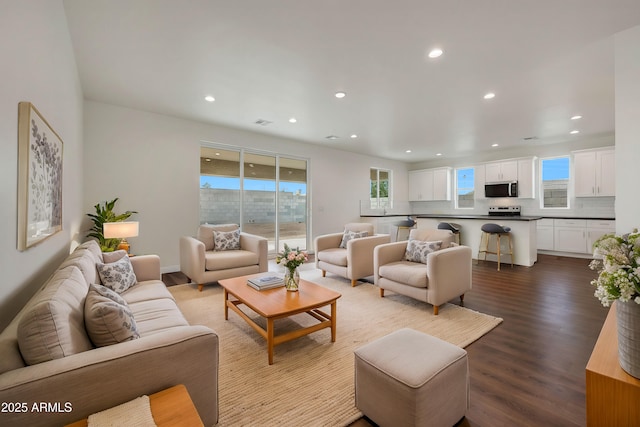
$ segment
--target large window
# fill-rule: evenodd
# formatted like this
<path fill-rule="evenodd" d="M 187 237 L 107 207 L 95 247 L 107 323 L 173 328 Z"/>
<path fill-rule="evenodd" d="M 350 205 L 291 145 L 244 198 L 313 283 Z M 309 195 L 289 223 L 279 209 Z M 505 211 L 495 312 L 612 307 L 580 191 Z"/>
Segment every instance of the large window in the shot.
<path fill-rule="evenodd" d="M 541 195 L 541 208 L 569 208 L 568 190 L 569 184 L 569 156 L 540 159 L 540 171 L 541 183 L 540 187 Z"/>
<path fill-rule="evenodd" d="M 456 174 L 455 178 L 456 184 L 456 208 L 463 209 L 470 209 L 474 207 L 475 192 L 474 194 L 475 187 L 474 182 L 474 168 L 462 168 L 456 169 Z"/>
<path fill-rule="evenodd" d="M 268 238 L 269 252 L 272 254 L 283 249 L 285 243 L 292 247 L 307 248 L 307 208 L 307 160 L 293 158 L 272 153 L 252 152 L 241 149 L 218 148 L 210 145 L 201 147 L 200 166 L 200 223 L 222 224 L 227 223 L 240 224 L 243 231 Z"/>
<path fill-rule="evenodd" d="M 370 200 L 372 209 L 393 208 L 391 189 L 392 188 L 391 181 L 391 172 L 390 170 L 375 168 L 370 168 Z"/>

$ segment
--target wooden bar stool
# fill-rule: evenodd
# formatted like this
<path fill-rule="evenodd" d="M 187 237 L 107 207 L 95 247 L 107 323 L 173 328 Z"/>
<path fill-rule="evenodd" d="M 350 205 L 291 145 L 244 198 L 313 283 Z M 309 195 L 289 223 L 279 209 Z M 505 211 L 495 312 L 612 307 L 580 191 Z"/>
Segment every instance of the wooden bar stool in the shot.
<path fill-rule="evenodd" d="M 483 253 L 485 262 L 487 254 L 493 254 L 497 255 L 497 261 L 498 265 L 497 270 L 500 271 L 501 255 L 509 255 L 511 258 L 511 265 L 513 268 L 513 253 L 512 240 L 510 231 L 510 227 L 501 226 L 493 223 L 486 223 L 481 228 L 482 232 L 479 251 L 478 254 L 478 261 L 480 258 L 480 254 Z M 504 235 L 508 238 L 509 248 L 509 253 L 501 253 L 501 239 Z M 490 251 L 489 247 L 491 236 L 496 235 L 496 251 Z"/>
<path fill-rule="evenodd" d="M 394 224 L 396 227 L 396 236 L 395 241 L 397 242 L 399 237 L 399 233 L 401 229 L 404 230 L 409 230 L 415 228 L 417 222 L 410 217 L 406 217 L 408 218 L 405 220 L 400 221 Z"/>
<path fill-rule="evenodd" d="M 458 224 L 446 222 L 440 222 L 437 226 L 438 229 L 451 230 L 454 235 L 455 243 L 460 244 L 461 240 L 460 232 L 461 226 Z"/>

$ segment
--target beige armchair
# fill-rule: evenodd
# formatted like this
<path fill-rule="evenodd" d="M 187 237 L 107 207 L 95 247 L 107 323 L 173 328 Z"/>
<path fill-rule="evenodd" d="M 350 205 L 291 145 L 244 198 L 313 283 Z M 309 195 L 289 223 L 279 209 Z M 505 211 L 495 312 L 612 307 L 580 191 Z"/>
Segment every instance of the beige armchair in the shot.
<path fill-rule="evenodd" d="M 426 264 L 405 260 L 405 253 L 408 245 L 407 241 L 398 242 L 377 246 L 374 251 L 374 282 L 380 289 L 380 294 L 382 298 L 386 289 L 433 305 L 434 315 L 437 315 L 439 306 L 458 296 L 463 300 L 464 294 L 472 288 L 472 252 L 469 247 L 456 245 L 450 246 L 454 239 L 454 235 L 450 230 L 428 229 L 415 229 L 410 232 L 409 240 L 413 239 L 432 242 L 441 240 L 443 244 L 442 249 L 426 254 Z"/>
<path fill-rule="evenodd" d="M 390 242 L 390 236 L 386 234 L 375 235 L 373 225 L 366 223 L 350 223 L 345 225 L 345 232 L 328 234 L 316 237 L 314 246 L 315 246 L 316 267 L 321 270 L 324 278 L 327 271 L 351 280 L 351 285 L 355 286 L 356 280 L 373 275 L 373 250 L 378 245 Z M 352 238 L 346 242 L 346 247 L 340 247 L 343 237 L 347 231 L 359 233 L 367 231 L 368 237 Z"/>
<path fill-rule="evenodd" d="M 240 227 L 235 224 L 214 225 L 208 224 L 203 224 L 198 229 L 197 237 L 184 236 L 180 238 L 180 270 L 192 281 L 198 284 L 198 289 L 202 291 L 204 284 L 228 278 L 268 271 L 268 247 L 266 238 L 242 232 L 239 233 L 239 249 L 221 250 L 216 250 L 214 236 L 214 231 L 223 232 L 237 231 Z"/>

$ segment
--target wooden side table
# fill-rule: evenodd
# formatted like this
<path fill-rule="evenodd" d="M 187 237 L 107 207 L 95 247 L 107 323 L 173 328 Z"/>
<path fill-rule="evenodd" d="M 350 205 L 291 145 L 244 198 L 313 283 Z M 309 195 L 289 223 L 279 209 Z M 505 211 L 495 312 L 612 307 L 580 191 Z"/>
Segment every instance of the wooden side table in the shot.
<path fill-rule="evenodd" d="M 153 394 L 149 396 L 152 415 L 155 422 L 158 427 L 170 426 L 177 427 L 203 427 L 203 423 L 184 385 L 177 385 Z M 87 419 L 84 419 L 68 425 L 65 427 L 87 427 Z"/>
<path fill-rule="evenodd" d="M 618 359 L 618 348 L 616 310 L 616 302 L 611 307 L 586 368 L 586 396 L 587 426 L 591 427 L 602 426 L 631 426 L 640 424 L 640 381 L 625 372 L 620 366 Z"/>

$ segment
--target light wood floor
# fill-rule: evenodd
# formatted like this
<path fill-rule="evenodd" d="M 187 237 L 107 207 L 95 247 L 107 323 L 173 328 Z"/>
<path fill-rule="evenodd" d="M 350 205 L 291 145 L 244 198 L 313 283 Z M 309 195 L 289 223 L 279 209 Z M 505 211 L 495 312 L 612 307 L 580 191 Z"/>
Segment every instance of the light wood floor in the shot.
<path fill-rule="evenodd" d="M 539 254 L 538 261 L 532 268 L 505 266 L 499 273 L 494 262 L 481 262 L 473 267 L 473 289 L 466 294 L 464 305 L 468 308 L 503 318 L 504 322 L 495 329 L 466 348 L 469 358 L 471 389 L 471 408 L 458 426 L 586 426 L 585 391 L 585 367 L 604 321 L 607 311 L 593 295 L 594 289 L 589 283 L 597 274 L 588 268 L 589 260 Z M 185 282 L 186 278 L 179 273 L 162 276 L 167 285 Z M 364 417 L 351 425 L 358 427 L 375 425 Z"/>

